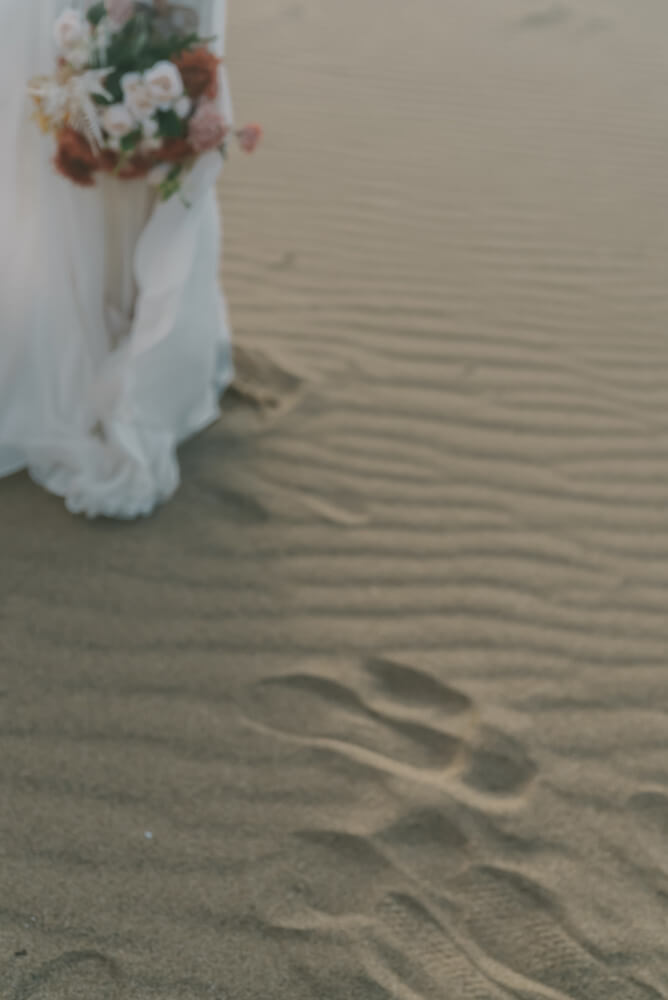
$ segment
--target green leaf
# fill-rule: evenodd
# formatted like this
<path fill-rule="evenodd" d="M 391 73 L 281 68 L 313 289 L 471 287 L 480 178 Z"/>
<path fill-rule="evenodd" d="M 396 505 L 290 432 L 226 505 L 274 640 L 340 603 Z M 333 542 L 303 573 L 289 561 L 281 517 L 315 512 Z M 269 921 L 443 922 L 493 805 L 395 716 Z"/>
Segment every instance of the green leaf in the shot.
<path fill-rule="evenodd" d="M 121 149 L 125 152 L 131 152 L 141 140 L 143 134 L 140 128 L 125 136 L 121 140 Z"/>
<path fill-rule="evenodd" d="M 101 2 L 96 3 L 87 11 L 87 19 L 95 28 L 101 22 L 106 15 L 106 8 L 105 3 L 101 0 Z"/>
<path fill-rule="evenodd" d="M 103 98 L 100 100 L 104 103 L 118 103 L 122 102 L 124 97 L 121 85 L 121 81 L 122 73 L 115 71 L 106 78 L 104 84 L 105 90 L 111 95 L 111 101 L 107 101 Z"/>
<path fill-rule="evenodd" d="M 99 106 L 108 106 L 116 102 L 105 97 L 94 93 L 91 97 L 92 101 Z"/>
<path fill-rule="evenodd" d="M 172 167 L 166 177 L 158 187 L 158 191 L 162 200 L 167 201 L 176 194 L 181 192 L 182 184 L 182 176 L 185 169 L 183 164 L 177 164 Z"/>
<path fill-rule="evenodd" d="M 157 111 L 156 118 L 158 122 L 160 133 L 164 138 L 182 138 L 185 134 L 185 127 L 183 122 L 172 109 L 164 111 Z"/>

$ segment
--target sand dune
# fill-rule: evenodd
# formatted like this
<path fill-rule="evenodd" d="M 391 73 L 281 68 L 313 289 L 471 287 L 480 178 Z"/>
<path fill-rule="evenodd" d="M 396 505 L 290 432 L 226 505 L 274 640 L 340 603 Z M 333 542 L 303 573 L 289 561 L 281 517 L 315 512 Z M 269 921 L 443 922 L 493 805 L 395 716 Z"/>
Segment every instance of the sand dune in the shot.
<path fill-rule="evenodd" d="M 0 996 L 13 1000 L 655 1000 L 668 997 L 668 259 L 667 7 L 659 2 L 513 0 L 246 0 L 232 5 L 230 63 L 240 115 L 265 121 L 267 144 L 253 161 L 231 162 L 222 190 L 227 248 L 224 269 L 241 356 L 240 380 L 219 425 L 182 450 L 184 484 L 175 501 L 150 521 L 132 525 L 78 521 L 21 476 L 1 484 L 0 777 Z"/>

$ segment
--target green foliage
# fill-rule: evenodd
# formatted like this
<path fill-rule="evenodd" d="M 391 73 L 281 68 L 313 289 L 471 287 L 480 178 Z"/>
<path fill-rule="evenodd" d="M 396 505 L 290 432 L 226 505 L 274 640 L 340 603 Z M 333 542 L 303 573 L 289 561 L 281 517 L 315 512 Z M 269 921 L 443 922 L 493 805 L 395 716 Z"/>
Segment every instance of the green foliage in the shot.
<path fill-rule="evenodd" d="M 143 136 L 142 130 L 140 128 L 121 138 L 121 148 L 124 153 L 129 153 L 133 151 L 141 140 Z"/>
<path fill-rule="evenodd" d="M 101 22 L 106 15 L 106 8 L 103 1 L 95 4 L 87 11 L 87 20 L 95 27 Z"/>
<path fill-rule="evenodd" d="M 120 98 L 113 96 L 109 99 L 101 95 L 97 94 L 92 94 L 91 98 L 96 105 L 101 106 L 108 106 L 117 102 L 122 99 L 122 94 Z M 109 89 L 106 82 L 105 87 L 108 91 Z"/>
<path fill-rule="evenodd" d="M 201 44 L 207 44 L 211 39 L 203 39 L 196 32 L 181 36 L 177 34 L 166 36 L 160 31 L 157 11 L 141 7 L 120 30 L 114 32 L 106 51 L 97 55 L 92 68 L 101 69 L 112 66 L 114 70 L 106 77 L 105 88 L 111 97 L 96 95 L 93 100 L 101 106 L 122 102 L 124 98 L 121 82 L 124 75 L 131 72 L 145 72 L 158 62 L 171 60 L 185 50 Z M 91 6 L 87 16 L 92 26 L 97 27 L 106 15 L 104 1 Z M 178 127 L 173 117 L 163 123 L 162 134 L 166 137 L 179 137 L 184 133 L 180 122 Z"/>
<path fill-rule="evenodd" d="M 182 138 L 185 134 L 185 126 L 183 121 L 172 109 L 156 112 L 155 117 L 158 123 L 160 135 L 165 138 Z"/>
<path fill-rule="evenodd" d="M 103 57 L 98 55 L 94 68 L 114 67 L 115 71 L 109 79 L 119 81 L 124 74 L 130 72 L 145 72 L 158 62 L 171 60 L 185 50 L 206 42 L 196 32 L 184 35 L 172 34 L 166 37 L 159 30 L 156 11 L 142 8 L 136 12 L 122 28 L 114 33 Z M 87 16 L 93 25 L 97 26 L 105 13 L 104 3 L 100 3 L 91 8 Z"/>
<path fill-rule="evenodd" d="M 97 103 L 106 104 L 112 104 L 124 101 L 124 96 L 121 84 L 121 80 L 125 71 L 115 71 L 107 76 L 104 83 L 104 87 L 110 96 L 110 100 L 105 99 L 104 97 L 96 98 Z"/>
<path fill-rule="evenodd" d="M 172 196 L 180 191 L 182 182 L 181 180 L 184 169 L 184 165 L 180 164 L 174 166 L 169 172 L 164 181 L 159 185 L 158 189 L 160 196 L 163 201 L 169 200 Z"/>
<path fill-rule="evenodd" d="M 167 23 L 153 7 L 138 4 L 134 14 L 121 28 L 110 33 L 105 51 L 97 50 L 91 69 L 112 69 L 103 82 L 108 96 L 92 95 L 98 107 L 124 102 L 122 79 L 127 73 L 144 73 L 159 62 L 173 60 L 183 52 L 194 47 L 210 45 L 216 38 L 204 38 L 195 32 L 184 35 L 174 34 Z M 164 140 L 186 138 L 188 129 L 187 122 L 180 118 L 173 109 L 157 110 L 153 116 L 158 125 L 158 135 Z M 189 205 L 182 194 L 183 179 L 191 163 L 173 164 L 158 189 L 158 195 L 165 201 L 177 194 L 185 205 Z M 119 175 L 125 166 L 133 161 L 143 137 L 143 128 L 139 127 L 121 139 L 115 171 Z M 90 7 L 86 16 L 94 31 L 107 36 L 106 27 L 102 25 L 107 15 L 104 0 L 99 0 Z M 224 143 L 219 152 L 225 156 Z"/>

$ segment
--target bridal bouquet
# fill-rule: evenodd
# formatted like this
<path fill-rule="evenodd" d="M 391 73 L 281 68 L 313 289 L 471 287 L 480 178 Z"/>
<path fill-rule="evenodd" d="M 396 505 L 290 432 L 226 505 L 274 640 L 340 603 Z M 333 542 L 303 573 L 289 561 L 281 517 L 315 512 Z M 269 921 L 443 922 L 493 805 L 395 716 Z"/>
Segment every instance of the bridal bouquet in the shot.
<path fill-rule="evenodd" d="M 43 130 L 56 136 L 55 169 L 78 185 L 93 186 L 97 172 L 108 172 L 122 179 L 146 177 L 155 185 L 164 201 L 180 191 L 184 178 L 201 154 L 217 149 L 225 156 L 230 137 L 235 135 L 244 151 L 252 153 L 262 133 L 256 124 L 234 131 L 219 109 L 219 60 L 210 47 L 212 40 L 177 27 L 156 7 L 134 0 L 100 0 L 84 14 L 73 8 L 65 10 L 55 23 L 54 32 L 59 55 L 54 75 L 33 79 L 28 90 L 36 106 L 36 117 Z"/>

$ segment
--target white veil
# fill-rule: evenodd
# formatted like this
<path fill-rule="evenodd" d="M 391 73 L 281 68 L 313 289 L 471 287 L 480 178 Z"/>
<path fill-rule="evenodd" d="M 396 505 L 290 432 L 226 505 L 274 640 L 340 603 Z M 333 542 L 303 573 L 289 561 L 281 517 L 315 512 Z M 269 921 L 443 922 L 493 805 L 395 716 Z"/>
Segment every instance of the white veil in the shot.
<path fill-rule="evenodd" d="M 71 511 L 129 517 L 148 512 L 178 486 L 177 443 L 216 418 L 218 396 L 233 377 L 226 309 L 218 286 L 219 222 L 214 187 L 222 165 L 218 152 L 202 156 L 187 183 L 188 209 L 177 198 L 155 206 L 137 240 L 136 215 L 148 198 L 143 183 L 108 180 L 105 186 L 82 191 L 55 174 L 50 162 L 51 144 L 29 119 L 24 85 L 35 72 L 49 72 L 53 64 L 52 25 L 59 11 L 70 5 L 66 0 L 0 0 L 0 35 L 7 50 L 0 61 L 0 122 L 7 151 L 0 161 L 0 476 L 26 466 L 34 479 L 65 498 Z M 120 348 L 111 351 L 104 279 L 112 219 L 115 241 L 124 241 L 138 290 L 130 331 Z M 199 12 L 201 33 L 216 36 L 220 55 L 224 49 L 225 0 L 185 0 Z M 227 113 L 232 115 L 225 76 L 222 72 Z"/>

